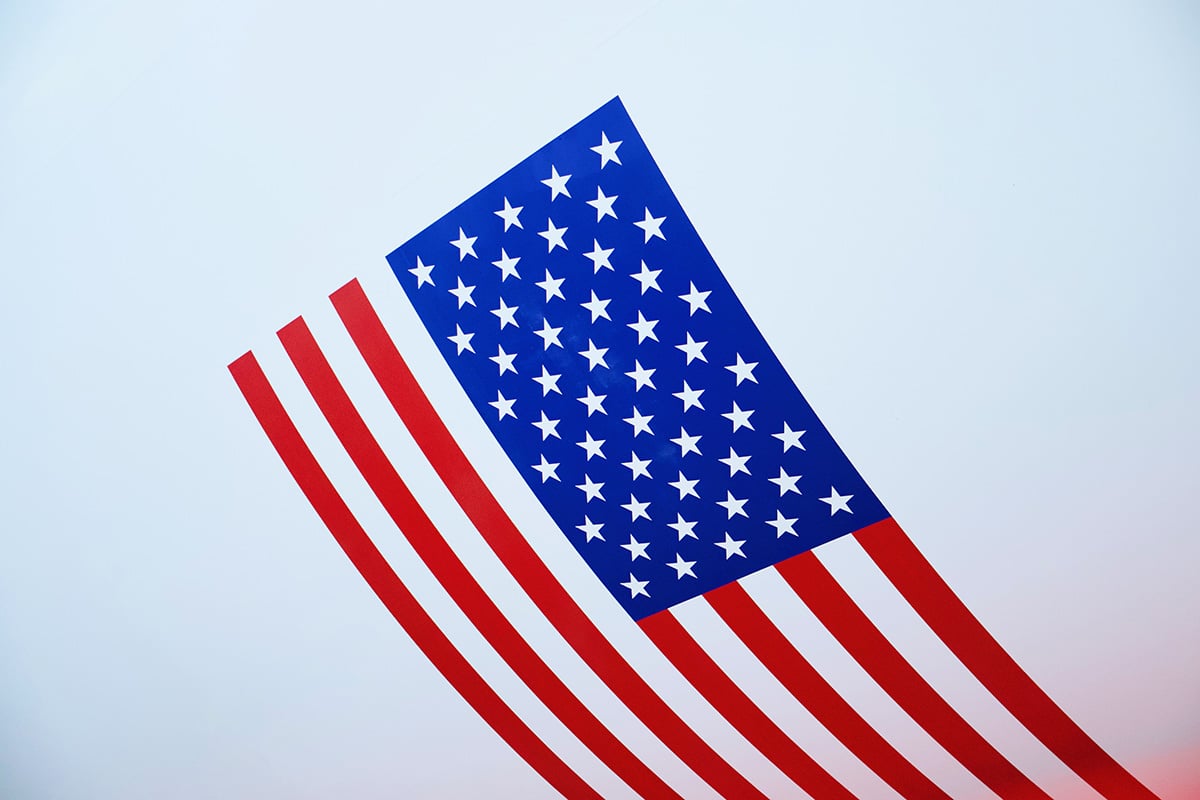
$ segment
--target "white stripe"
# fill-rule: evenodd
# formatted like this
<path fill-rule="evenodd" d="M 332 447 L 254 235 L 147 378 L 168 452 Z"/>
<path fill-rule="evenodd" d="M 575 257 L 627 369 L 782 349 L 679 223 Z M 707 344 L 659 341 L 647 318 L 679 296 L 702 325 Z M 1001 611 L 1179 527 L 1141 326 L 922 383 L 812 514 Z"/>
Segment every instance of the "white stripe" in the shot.
<path fill-rule="evenodd" d="M 816 720 L 742 643 L 703 598 L 694 598 L 673 608 L 682 623 L 733 680 L 803 750 L 855 795 L 862 798 L 895 798 L 900 797 L 860 761 Z"/>
<path fill-rule="evenodd" d="M 725 722 L 674 669 L 611 598 L 535 498 L 466 397 L 389 272 L 380 272 L 361 280 L 378 313 L 457 441 L 535 550 L 610 641 L 693 729 L 743 774 L 773 798 L 804 795 Z M 326 304 L 305 316 L 320 345 L 375 436 L 433 521 L 509 620 L 591 711 L 660 776 L 688 798 L 717 796 L 633 716 L 559 636 L 481 538 L 413 442 L 330 307 Z M 416 557 L 335 439 L 280 348 L 263 348 L 255 352 L 320 461 L 402 579 L 466 656 L 531 728 L 606 798 L 634 795 L 551 715 L 492 650 Z M 914 666 L 991 742 L 1031 777 L 1062 774 L 1062 768 L 950 656 L 853 542 L 848 539 L 820 548 L 821 559 Z M 747 590 L 838 692 L 903 755 L 952 796 L 988 796 L 988 791 L 896 706 L 824 629 L 772 569 L 744 580 Z M 725 627 L 705 603 L 692 601 L 676 609 L 679 619 L 728 673 L 795 741 L 856 795 L 875 798 L 895 795 L 807 713 Z"/>
<path fill-rule="evenodd" d="M 427 362 L 433 377 L 419 376 L 435 406 L 496 497 L 505 499 L 503 504 L 516 525 L 585 612 L 655 691 L 711 746 L 754 783 L 776 787 L 787 781 L 771 763 L 748 743 L 682 677 L 615 602 L 541 506 L 460 389 L 438 353 Z M 409 335 L 404 326 L 412 325 L 412 337 L 423 344 L 429 338 L 413 313 L 407 320 L 408 302 L 394 285 L 367 290 L 387 328 L 398 341 Z M 567 648 L 525 597 L 522 610 L 514 614 L 512 621 L 539 649 L 550 644 Z M 583 675 L 607 692 L 599 680 L 571 652 L 573 669 L 560 675 L 574 689 Z M 404 356 L 416 373 L 422 355 L 420 346 L 405 344 Z M 702 785 L 683 791 L 686 796 L 712 795 L 712 789 Z M 430 488 L 431 493 L 448 492 L 440 485 Z M 488 568 L 503 571 L 497 559 Z M 606 703 L 620 705 L 618 700 L 610 694 Z M 393 302 L 387 302 L 388 289 L 393 290 Z M 629 727 L 616 727 L 624 737 Z M 649 741 L 666 752 L 656 738 Z M 678 783 L 658 769 L 674 786 Z M 494 559 L 489 549 L 485 559 Z M 599 717 L 601 706 L 593 706 Z M 645 736 L 653 736 L 640 727 Z"/>
<path fill-rule="evenodd" d="M 890 744 L 951 797 L 985 796 L 989 791 L 914 722 L 854 660 L 787 585 L 775 569 L 763 571 L 742 582 L 748 592 L 774 619 L 778 627 L 801 651 L 820 675 Z"/>
<path fill-rule="evenodd" d="M 497 693 L 547 745 L 605 797 L 636 797 L 541 704 L 487 643 L 423 564 L 399 531 L 334 436 L 280 347 L 266 347 L 253 351 L 313 453 L 347 505 L 408 588 L 451 641 Z M 404 673 L 412 665 L 397 665 L 397 680 L 404 680 Z M 363 613 L 374 613 L 376 609 L 364 609 Z M 427 724 L 416 719 L 413 724 Z"/>
<path fill-rule="evenodd" d="M 820 548 L 817 552 L 822 562 L 888 639 L 920 674 L 989 742 L 1027 776 L 1044 789 L 1066 780 L 1073 790 L 1087 794 L 1092 792 L 1085 782 L 1068 769 L 1012 716 L 974 677 L 928 627 L 855 541 L 848 539 Z"/>

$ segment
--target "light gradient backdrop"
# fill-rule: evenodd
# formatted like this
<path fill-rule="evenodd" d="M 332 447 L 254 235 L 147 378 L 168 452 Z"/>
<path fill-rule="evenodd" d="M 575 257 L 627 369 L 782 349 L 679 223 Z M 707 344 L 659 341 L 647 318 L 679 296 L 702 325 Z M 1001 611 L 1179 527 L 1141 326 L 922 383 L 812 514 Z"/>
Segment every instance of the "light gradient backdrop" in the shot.
<path fill-rule="evenodd" d="M 1192 508 L 1200 493 L 1200 9 L 1188 2 L 921 3 L 900 11 L 889 3 L 512 3 L 46 2 L 0 5 L 0 796 L 11 799 L 525 797 L 554 796 L 442 683 L 353 571 L 271 452 L 224 367 L 353 276 L 386 281 L 384 254 L 603 102 L 619 94 L 716 259 L 834 436 L 925 553 L 1014 655 L 1090 733 L 1166 798 L 1200 793 L 1200 530 Z"/>

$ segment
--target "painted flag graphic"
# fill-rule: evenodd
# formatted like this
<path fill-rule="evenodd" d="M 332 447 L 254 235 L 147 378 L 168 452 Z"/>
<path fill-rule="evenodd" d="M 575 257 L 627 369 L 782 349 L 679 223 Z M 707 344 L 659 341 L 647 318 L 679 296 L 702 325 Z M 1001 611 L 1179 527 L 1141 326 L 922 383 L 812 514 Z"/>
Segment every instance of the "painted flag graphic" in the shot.
<path fill-rule="evenodd" d="M 906 753 L 906 743 L 868 719 L 808 657 L 778 608 L 759 600 L 752 582 L 770 574 L 827 630 L 855 664 L 985 795 L 1013 799 L 1051 797 L 923 677 L 837 580 L 820 556 L 822 546 L 838 541 L 860 548 L 943 644 L 1039 746 L 1108 800 L 1155 797 L 1071 720 L 1004 651 L 917 550 L 827 431 L 742 306 L 669 187 L 621 103 L 615 98 L 387 256 L 400 291 L 370 297 L 357 280 L 332 294 L 332 345 L 301 317 L 278 331 L 283 356 L 270 376 L 254 352 L 229 365 L 235 379 L 287 468 L 355 566 L 435 667 L 512 748 L 566 798 L 613 796 L 589 776 L 603 770 L 630 796 L 756 798 L 786 796 L 948 798 L 937 772 Z M 383 319 L 403 302 L 411 305 L 479 419 L 461 419 L 464 405 L 437 407 L 405 358 L 406 345 Z M 482 666 L 465 653 L 412 589 L 416 569 L 424 570 L 500 660 Z M 301 426 L 300 416 L 333 437 L 382 513 L 366 524 Z M 695 619 L 718 627 L 806 717 L 763 703 Z M 671 675 L 730 735 L 706 735 L 713 724 L 646 676 L 622 644 L 632 635 L 665 660 Z M 559 725 L 546 734 L 494 687 L 490 670 L 501 663 Z M 877 782 L 852 780 L 808 752 L 813 730 L 835 742 Z M 518 607 L 468 563 L 465 540 L 482 540 L 500 577 L 517 588 Z M 450 513 L 434 513 L 405 475 L 431 467 L 451 501 Z M 541 523 L 521 523 L 511 507 L 519 493 L 534 497 L 546 514 Z M 600 687 L 580 690 L 555 661 L 566 652 Z M 489 447 L 501 452 L 524 483 L 496 483 Z M 385 552 L 402 535 L 416 559 L 400 563 Z M 381 431 L 399 425 L 412 446 L 396 447 Z M 524 631 L 528 623 L 552 632 L 555 648 Z M 585 759 L 564 756 L 562 736 L 574 737 Z M 458 431 L 493 436 L 482 451 Z M 767 766 L 747 770 L 746 751 Z"/>

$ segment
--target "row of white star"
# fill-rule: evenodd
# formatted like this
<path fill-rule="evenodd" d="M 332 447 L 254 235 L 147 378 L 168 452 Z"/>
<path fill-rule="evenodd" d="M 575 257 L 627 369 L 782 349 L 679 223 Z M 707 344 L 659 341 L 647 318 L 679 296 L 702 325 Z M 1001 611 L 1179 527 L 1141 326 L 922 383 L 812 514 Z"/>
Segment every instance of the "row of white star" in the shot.
<path fill-rule="evenodd" d="M 698 445 L 703 435 L 690 435 L 681 425 L 679 437 L 669 439 L 680 448 L 680 459 L 691 453 L 703 456 Z M 785 421 L 782 431 L 770 435 L 781 440 L 785 454 L 792 446 L 805 451 L 801 438 L 807 430 L 793 430 Z M 634 439 L 641 433 L 655 435 L 649 425 L 655 415 L 643 415 L 634 407 L 633 416 L 622 419 L 632 426 Z M 606 458 L 601 449 L 607 440 L 593 438 L 590 432 L 585 431 L 585 439 L 575 443 L 585 450 L 588 462 L 594 456 Z M 740 456 L 730 447 L 730 457 L 718 460 L 730 466 L 730 476 L 743 472 L 751 474 L 745 463 L 753 456 Z M 556 429 L 561 420 L 549 420 L 542 410 L 542 419 L 532 424 L 543 432 L 543 441 L 552 436 L 561 439 Z M 595 395 L 589 386 L 587 395 L 577 399 L 589 405 L 589 415 L 593 409 L 608 414 L 601 405 L 608 395 Z M 512 402 L 506 400 L 503 407 L 507 410 Z"/>
<path fill-rule="evenodd" d="M 786 518 L 780 509 L 776 509 L 776 518 L 772 520 L 762 520 L 765 525 L 772 527 L 776 530 L 776 538 L 781 538 L 785 535 L 799 536 L 793 527 L 799 518 Z M 694 529 L 699 522 L 685 520 L 682 513 L 676 512 L 676 522 L 666 525 L 675 530 L 681 543 L 686 537 L 700 541 Z M 574 526 L 585 534 L 585 543 L 597 540 L 606 542 L 601 531 L 605 523 L 591 521 L 589 515 L 584 515 L 584 523 Z M 831 516 L 840 510 L 850 511 L 847 504 L 854 495 L 841 495 L 831 486 L 830 498 L 822 498 L 832 506 Z M 633 534 L 630 534 L 631 543 L 634 539 Z"/>
<path fill-rule="evenodd" d="M 736 498 L 728 488 L 726 499 L 714 503 L 727 511 L 727 520 L 739 516 L 749 519 L 749 515 L 745 510 L 745 505 L 749 502 L 749 498 Z M 584 483 L 575 486 L 584 493 L 584 504 L 589 503 L 593 500 L 598 500 L 602 503 L 607 502 L 602 493 L 604 482 L 592 481 L 589 475 L 584 473 Z M 848 502 L 854 495 L 841 495 L 832 487 L 829 497 L 817 498 L 830 506 L 830 517 L 841 511 L 853 514 Z M 641 518 L 651 520 L 648 510 L 650 505 L 650 501 L 639 501 L 632 492 L 629 503 L 619 505 L 630 513 L 630 523 L 634 522 Z M 544 456 L 542 456 L 543 465 L 534 467 L 540 471 L 549 467 L 555 468 L 560 465 L 546 465 Z M 774 483 L 783 479 L 769 479 Z M 676 486 L 678 482 L 673 482 L 671 486 Z M 559 480 L 556 475 L 553 480 Z"/>
<path fill-rule="evenodd" d="M 653 238 L 667 240 L 662 230 L 662 226 L 666 219 L 665 215 L 660 217 L 655 217 L 648 207 L 644 207 L 644 216 L 642 220 L 633 222 L 633 225 L 641 229 L 644 235 L 644 244 L 648 244 Z M 565 251 L 570 251 L 564 237 L 569 229 L 568 225 L 560 227 L 554 223 L 552 218 L 548 216 L 546 229 L 536 233 L 547 241 L 547 254 L 552 253 L 557 246 Z M 478 260 L 478 255 L 474 249 L 479 237 L 468 235 L 460 225 L 458 229 L 458 237 L 448 242 L 459 250 L 460 263 L 469 256 Z M 506 197 L 505 208 L 518 214 L 523 207 L 511 208 Z M 424 265 L 419 262 L 418 268 L 432 270 L 435 265 Z M 524 229 L 518 220 L 515 226 Z M 594 248 L 600 248 L 594 238 Z M 607 200 L 615 200 L 617 196 L 613 196 Z M 509 224 L 506 218 L 506 231 Z M 414 274 L 419 274 L 413 269 Z"/>
<path fill-rule="evenodd" d="M 621 464 L 631 471 L 631 482 L 636 482 L 640 478 L 654 479 L 650 472 L 652 459 L 639 458 L 635 450 L 630 452 L 630 460 Z M 789 474 L 784 467 L 779 466 L 779 476 L 767 479 L 778 486 L 781 497 L 791 492 L 802 494 L 796 484 L 804 476 Z M 677 470 L 679 478 L 666 484 L 678 490 L 680 501 L 689 496 L 700 498 L 696 488 L 700 479 L 688 479 L 682 470 Z M 752 456 L 740 456 L 730 447 L 730 457 L 717 459 L 730 468 L 730 478 L 739 473 L 752 474 L 745 464 Z M 532 469 L 541 475 L 543 483 L 553 480 L 561 482 L 561 478 L 556 474 L 561 462 L 549 462 L 543 453 L 541 463 L 532 465 Z M 605 458 L 600 448 L 606 440 L 594 440 L 589 431 L 585 440 L 576 444 L 586 449 L 588 461 L 594 455 Z"/>
<path fill-rule="evenodd" d="M 676 297 L 689 304 L 689 317 L 700 311 L 712 313 L 706 301 L 713 291 L 700 291 L 693 282 L 689 282 L 689 291 Z M 545 292 L 544 304 L 548 305 L 555 298 L 567 300 L 561 288 L 567 279 L 554 277 L 550 270 L 546 268 L 544 279 L 533 284 Z M 662 292 L 657 280 L 662 270 L 650 269 L 643 259 L 640 263 L 640 271 L 628 275 L 640 283 L 642 296 L 651 289 Z M 479 284 L 466 284 L 461 276 L 457 276 L 457 287 L 446 290 L 457 299 L 457 306 L 460 311 L 467 305 L 478 308 L 473 295 Z M 606 308 L 613 300 L 598 297 L 592 288 L 590 300 L 578 305 L 590 312 L 592 324 L 600 319 L 613 320 Z M 498 307 L 490 311 L 498 318 L 501 331 L 508 325 L 520 327 L 514 316 L 520 306 L 510 306 L 500 297 Z M 639 343 L 647 337 L 658 340 L 652 333 L 659 320 L 646 320 L 639 309 L 639 323 L 627 325 L 637 330 L 639 326 L 650 326 L 646 333 L 639 337 Z M 507 271 L 501 279 L 511 273 L 519 278 L 514 268 L 520 258 L 507 258 L 505 253 L 505 258 L 495 263 Z M 424 283 L 435 285 L 428 272 L 432 267 L 421 264 L 418 257 L 418 270 L 423 271 L 418 277 L 418 288 Z"/>
<path fill-rule="evenodd" d="M 604 269 L 615 272 L 611 259 L 616 248 L 604 248 L 597 239 L 593 239 L 593 249 L 582 254 L 592 262 L 594 276 Z M 500 258 L 491 263 L 500 270 L 500 280 L 502 284 L 510 277 L 521 280 L 518 268 L 522 256 L 508 256 L 506 248 L 501 247 Z M 658 277 L 663 271 L 652 269 L 640 259 L 640 271 L 629 275 L 639 282 L 642 296 L 652 289 L 661 292 Z M 418 290 L 426 284 L 437 287 L 432 274 L 437 265 L 424 263 L 419 255 L 416 260 L 416 266 L 408 270 L 416 279 Z M 565 300 L 561 287 L 565 279 L 554 278 L 550 271 L 546 268 L 544 280 L 534 284 L 546 292 L 546 303 L 556 296 Z M 467 304 L 476 305 L 471 295 L 478 285 L 467 285 L 459 275 L 457 288 L 447 290 L 455 295 L 460 309 Z M 712 291 L 698 292 L 693 283 L 689 295 L 679 295 L 690 304 L 690 315 L 701 309 L 708 311 L 706 300 Z"/>
<path fill-rule="evenodd" d="M 707 340 L 696 341 L 690 332 L 686 332 L 684 342 L 674 346 L 686 356 L 685 366 L 697 360 L 709 363 L 703 351 L 708 344 Z M 577 353 L 587 359 L 589 372 L 600 366 L 609 368 L 606 358 L 610 348 L 596 345 L 593 337 L 588 337 L 588 348 Z M 543 352 L 553 347 L 565 349 L 560 338 L 564 327 L 551 325 L 549 318 L 543 318 L 543 328 L 532 332 L 543 340 Z M 456 355 L 461 356 L 464 352 L 477 353 L 472 341 L 477 333 L 463 330 L 461 324 L 455 323 L 455 333 L 446 337 L 456 347 Z M 501 374 L 510 369 L 516 373 L 511 361 L 520 353 L 506 353 L 499 344 L 497 356 L 489 358 L 501 365 Z M 742 363 L 727 366 L 740 376 L 745 374 L 742 380 L 749 379 L 757 383 L 752 374 L 753 369 L 759 362 Z M 645 328 L 645 323 L 631 323 L 631 325 Z"/>
<path fill-rule="evenodd" d="M 756 412 L 752 409 L 743 409 L 734 401 L 730 412 L 719 415 L 731 421 L 733 434 L 742 428 L 756 430 L 748 419 Z M 541 432 L 543 443 L 551 437 L 561 439 L 557 429 L 562 420 L 548 417 L 545 410 L 540 410 L 541 419 L 530 423 Z M 634 439 L 641 433 L 654 434 L 649 425 L 655 415 L 644 415 L 634 406 L 632 410 L 633 415 L 622 420 L 632 426 Z M 690 390 L 685 381 L 683 392 L 672 394 L 683 401 L 685 413 L 694 406 L 704 410 L 698 399 L 703 390 Z M 587 451 L 588 461 L 594 455 L 604 457 L 600 449 L 605 440 L 593 440 L 588 432 L 586 441 L 576 443 Z M 589 393 L 577 400 L 596 408 L 607 416 L 602 404 L 607 395 L 595 395 L 588 386 Z M 500 411 L 500 420 L 507 416 L 517 417 L 512 408 L 516 401 L 505 399 L 488 403 Z M 795 434 L 803 436 L 803 430 Z M 731 470 L 731 476 L 738 470 Z M 698 437 L 691 437 L 698 441 Z"/>

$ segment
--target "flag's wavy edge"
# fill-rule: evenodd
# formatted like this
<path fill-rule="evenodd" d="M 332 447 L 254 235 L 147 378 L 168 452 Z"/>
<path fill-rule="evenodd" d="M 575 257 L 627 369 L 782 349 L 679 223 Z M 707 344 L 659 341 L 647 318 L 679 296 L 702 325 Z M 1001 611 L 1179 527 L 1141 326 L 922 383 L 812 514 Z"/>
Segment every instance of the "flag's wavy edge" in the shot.
<path fill-rule="evenodd" d="M 566 797 L 581 797 L 577 777 L 560 759 L 547 758 L 545 746 L 498 698 L 481 696 L 477 678 L 463 678 L 463 657 L 445 656 L 446 643 L 430 644 L 429 627 L 437 628 L 431 621 L 413 624 L 411 594 L 402 602 L 395 598 L 406 590 L 391 567 L 376 562 L 381 559 L 370 540 L 328 483 L 283 409 L 253 356 L 249 353 L 229 367 L 261 424 L 300 486 L 364 577 L 410 634 L 449 680 L 513 748 Z M 536 556 L 463 453 L 418 384 L 357 281 L 353 281 L 331 297 L 338 316 L 401 419 L 449 489 L 487 538 L 486 529 L 503 531 L 491 543 L 501 561 L 516 555 L 537 560 Z M 846 787 L 797 747 L 780 727 L 737 687 L 668 611 L 642 620 L 638 626 L 741 733 L 812 797 L 844 798 L 854 796 Z M 951 642 L 959 642 L 963 636 L 944 636 L 946 627 L 963 628 L 961 602 L 947 600 L 948 587 L 939 579 L 935 583 L 927 572 L 932 570 L 894 523 L 889 520 L 861 531 L 856 537 L 885 573 L 904 565 L 898 576 L 887 575 L 938 633 Z M 865 617 L 849 622 L 854 601 L 838 592 L 836 583 L 812 553 L 780 564 L 779 571 L 805 603 L 856 658 L 868 661 L 889 647 L 877 630 L 874 645 L 855 644 L 854 638 L 874 638 L 864 630 L 876 630 Z M 984 651 L 984 665 L 972 669 L 1010 693 L 1014 685 L 1025 695 L 1017 701 L 1009 699 L 1014 715 L 1033 715 L 1031 729 L 1053 750 L 1063 750 L 1068 757 L 1063 759 L 1106 797 L 1154 797 L 1143 787 L 1122 782 L 1123 769 L 1095 770 L 1104 764 L 1074 742 L 1075 750 L 1065 750 L 1061 742 L 1072 733 L 1030 698 L 1031 679 L 1023 686 L 995 666 L 997 653 Z M 612 744 L 611 735 L 597 721 L 589 723 L 599 727 L 579 737 L 623 780 L 644 797 L 671 797 L 679 794 L 662 782 L 645 776 L 654 772 L 630 752 Z M 337 381 L 303 321 L 299 320 L 280 330 L 280 341 L 318 403 Z M 903 797 L 948 796 L 898 754 L 884 757 L 883 777 Z M 732 589 L 709 600 L 734 629 L 746 629 L 745 618 L 755 619 L 757 627 L 773 625 L 741 589 Z M 776 674 L 785 684 L 793 681 L 797 659 L 803 658 L 776 629 L 746 643 L 753 650 L 761 650 L 768 638 L 786 646 L 761 653 L 768 664 L 776 659 Z M 1005 785 L 1003 771 L 972 770 L 1001 797 L 1046 796 L 1013 767 L 1018 778 Z M 336 430 L 354 418 L 352 401 L 345 397 L 345 405 L 324 407 L 323 413 L 340 438 L 347 434 Z M 845 737 L 853 750 L 861 750 L 861 742 L 875 740 L 866 747 L 886 752 L 892 748 L 867 727 Z M 724 797 L 748 796 L 743 785 L 723 784 L 710 772 L 706 780 Z M 408 530 L 424 515 L 414 498 L 410 510 L 397 514 L 399 527 Z M 496 637 L 496 611 L 476 624 L 494 644 Z M 964 662 L 980 662 L 978 641 L 973 650 L 958 644 Z M 883 684 L 898 674 L 895 660 L 875 678 Z M 381 495 L 393 494 L 403 481 L 391 486 L 379 484 L 373 487 Z M 689 758 L 685 750 L 683 760 L 704 776 L 703 763 Z M 570 698 L 570 690 L 562 686 L 549 694 Z M 838 705 L 840 700 L 831 688 L 825 701 Z M 519 663 L 514 669 L 527 679 L 529 670 Z M 330 371 L 323 376 L 315 373 L 313 364 Z M 1088 761 L 1071 765 L 1066 759 L 1073 757 Z M 573 635 L 578 629 L 566 623 L 563 628 Z M 975 637 L 987 633 L 976 623 Z M 878 761 L 878 755 L 863 760 L 870 764 Z M 923 680 L 913 671 L 910 682 Z M 547 570 L 540 579 L 553 581 Z M 581 726 L 568 724 L 578 735 Z M 925 567 L 911 563 L 917 557 Z M 857 716 L 846 705 L 851 719 Z M 441 555 L 454 559 L 452 551 Z"/>
<path fill-rule="evenodd" d="M 356 280 L 330 297 L 340 319 L 395 411 L 460 508 L 547 620 L 620 701 L 713 791 L 726 798 L 767 796 L 680 717 L 616 650 L 546 566 L 481 478 L 423 391 Z M 446 544 L 362 423 L 302 319 L 280 330 L 280 340 L 330 426 L 398 526 L 479 631 L 554 715 L 629 787 L 645 798 L 681 796 L 595 717 L 511 625 Z M 1108 800 L 1145 800 L 1155 797 L 1055 704 L 984 628 L 895 522 L 890 517 L 850 534 L 925 623 L 981 684 L 1045 747 Z M 585 782 L 488 687 L 465 659 L 424 612 L 345 505 L 296 430 L 251 353 L 229 365 L 236 381 L 295 480 L 360 572 L 433 663 L 504 740 L 565 797 L 589 797 Z M 1004 799 L 1048 797 L 943 698 L 868 619 L 812 552 L 776 565 L 784 581 L 850 655 L 917 724 L 984 785 Z M 846 702 L 737 581 L 702 596 L 742 642 L 823 726 L 898 794 L 906 798 L 949 796 Z M 844 798 L 854 793 L 795 744 L 790 734 L 742 691 L 669 609 L 639 620 L 638 627 L 723 717 L 798 786 L 816 798 Z"/>
<path fill-rule="evenodd" d="M 496 693 L 423 609 L 360 525 L 304 441 L 252 353 L 245 354 L 228 367 L 257 420 L 301 490 L 353 564 L 408 635 L 441 674 L 502 739 L 564 797 L 582 800 L 601 800 L 601 796 L 545 744 Z"/>

